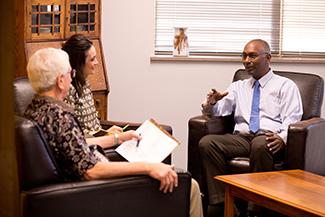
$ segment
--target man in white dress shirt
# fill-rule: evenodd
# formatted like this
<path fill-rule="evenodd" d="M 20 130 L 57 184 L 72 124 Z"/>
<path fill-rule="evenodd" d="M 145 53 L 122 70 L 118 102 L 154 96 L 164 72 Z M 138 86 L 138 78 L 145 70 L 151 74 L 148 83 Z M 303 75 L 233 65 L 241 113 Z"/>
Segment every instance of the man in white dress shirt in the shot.
<path fill-rule="evenodd" d="M 224 93 L 220 93 L 216 89 L 212 89 L 207 95 L 205 101 L 202 105 L 202 113 L 206 115 L 217 116 L 226 116 L 234 113 L 235 126 L 233 134 L 219 135 L 207 135 L 200 140 L 199 147 L 204 169 L 204 173 L 207 186 L 210 205 L 222 205 L 224 202 L 224 183 L 217 181 L 212 177 L 227 173 L 226 161 L 230 158 L 240 156 L 250 156 L 250 168 L 251 172 L 256 172 L 269 171 L 273 170 L 274 159 L 284 150 L 287 138 L 287 132 L 289 124 L 300 121 L 303 113 L 302 103 L 299 91 L 295 83 L 291 80 L 274 74 L 269 65 L 271 58 L 270 48 L 267 42 L 263 40 L 257 39 L 247 43 L 242 54 L 242 62 L 246 69 L 247 73 L 251 75 L 249 79 L 233 82 Z M 255 204 L 249 203 L 248 210 L 248 216 L 258 216 L 261 211 L 261 207 L 256 206 Z M 255 117 L 255 125 L 254 127 L 252 121 Z M 256 107 L 252 109 L 252 104 Z"/>

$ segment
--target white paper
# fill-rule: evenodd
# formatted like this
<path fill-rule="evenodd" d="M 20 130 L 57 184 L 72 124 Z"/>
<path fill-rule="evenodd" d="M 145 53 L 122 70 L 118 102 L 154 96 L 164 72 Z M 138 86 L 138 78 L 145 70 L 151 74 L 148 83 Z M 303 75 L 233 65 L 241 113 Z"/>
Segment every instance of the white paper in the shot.
<path fill-rule="evenodd" d="M 139 143 L 139 146 L 137 147 L 138 140 L 134 139 L 125 142 L 120 145 L 116 150 L 117 152 L 130 162 L 145 161 L 155 163 L 161 162 L 180 144 L 176 140 L 166 134 L 162 131 L 154 124 L 147 119 L 135 132 L 136 134 L 141 135 L 142 139 Z"/>

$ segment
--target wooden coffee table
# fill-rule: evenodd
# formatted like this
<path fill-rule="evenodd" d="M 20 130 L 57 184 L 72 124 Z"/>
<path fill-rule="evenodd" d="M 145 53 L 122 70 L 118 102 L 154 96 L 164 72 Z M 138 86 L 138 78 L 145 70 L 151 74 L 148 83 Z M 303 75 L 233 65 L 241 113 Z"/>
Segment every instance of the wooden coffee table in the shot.
<path fill-rule="evenodd" d="M 215 179 L 219 180 L 226 183 L 225 202 L 225 217 L 234 217 L 234 197 L 238 197 L 284 214 L 290 216 L 299 216 L 303 217 L 312 216 L 325 216 L 325 177 L 317 175 L 301 170 L 288 170 L 286 171 L 277 171 L 256 173 L 229 175 L 216 176 Z"/>

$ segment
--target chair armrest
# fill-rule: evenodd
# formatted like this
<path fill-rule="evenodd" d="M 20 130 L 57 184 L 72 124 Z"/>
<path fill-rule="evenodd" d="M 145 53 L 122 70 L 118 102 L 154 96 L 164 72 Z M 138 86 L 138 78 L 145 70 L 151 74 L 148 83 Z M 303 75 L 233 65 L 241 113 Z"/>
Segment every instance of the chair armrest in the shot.
<path fill-rule="evenodd" d="M 136 130 L 142 123 L 127 122 L 121 121 L 116 121 L 104 120 L 100 120 L 100 123 L 104 129 L 107 129 L 115 125 L 122 127 L 122 128 L 128 124 L 129 124 L 128 128 L 125 130 Z M 172 135 L 172 127 L 168 125 L 162 124 L 160 124 L 166 131 Z"/>
<path fill-rule="evenodd" d="M 188 137 L 188 170 L 192 175 L 195 180 L 199 183 L 201 190 L 204 185 L 204 182 L 202 174 L 202 164 L 198 146 L 200 140 L 207 132 L 207 121 L 210 120 L 210 117 L 202 115 L 200 115 L 191 118 L 188 123 L 188 128 L 189 132 Z"/>
<path fill-rule="evenodd" d="M 285 169 L 301 169 L 324 176 L 325 174 L 325 160 L 324 156 L 325 150 L 325 120 L 322 118 L 316 117 L 289 125 L 287 143 L 286 152 L 286 156 Z"/>
<path fill-rule="evenodd" d="M 37 217 L 42 216 L 53 217 L 90 216 L 95 217 L 104 216 L 117 217 L 130 216 L 153 217 L 151 216 L 163 217 L 167 216 L 172 217 L 188 217 L 189 213 L 189 199 L 191 183 L 191 175 L 185 171 L 177 170 L 179 184 L 172 193 L 165 194 L 158 189 L 160 185 L 158 181 L 147 176 L 131 176 L 127 177 L 110 179 L 53 184 L 32 189 L 21 193 L 21 206 L 25 217 Z"/>
<path fill-rule="evenodd" d="M 127 126 L 125 125 L 129 124 L 129 127 L 125 130 L 136 130 L 142 123 L 125 122 L 121 121 L 116 121 L 104 120 L 100 120 L 100 122 L 101 126 L 105 129 L 107 129 L 113 126 L 114 125 L 124 128 L 122 127 Z"/>
<path fill-rule="evenodd" d="M 202 173 L 203 175 L 202 168 L 202 164 L 199 152 L 198 144 L 202 137 L 208 134 L 219 134 L 232 133 L 233 129 L 233 116 L 228 116 L 224 117 L 214 116 L 213 117 L 202 115 L 197 115 L 199 116 L 192 117 L 189 121 L 188 125 L 189 129 L 188 142 L 188 170 L 192 175 L 194 179 L 196 179 L 202 189 L 204 187 L 204 183 Z"/>

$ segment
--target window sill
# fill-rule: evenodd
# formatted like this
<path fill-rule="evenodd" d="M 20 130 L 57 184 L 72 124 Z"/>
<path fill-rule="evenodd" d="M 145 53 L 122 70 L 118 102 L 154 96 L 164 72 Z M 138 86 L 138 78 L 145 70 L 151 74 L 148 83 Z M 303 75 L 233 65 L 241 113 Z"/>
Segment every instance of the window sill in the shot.
<path fill-rule="evenodd" d="M 154 55 L 156 56 L 151 56 L 150 59 L 151 62 L 156 61 L 173 61 L 192 62 L 242 62 L 240 57 L 228 56 L 196 56 L 180 57 L 176 57 L 169 55 Z M 310 63 L 325 64 L 325 58 L 308 58 L 280 57 L 272 57 L 271 62 L 274 63 Z"/>

